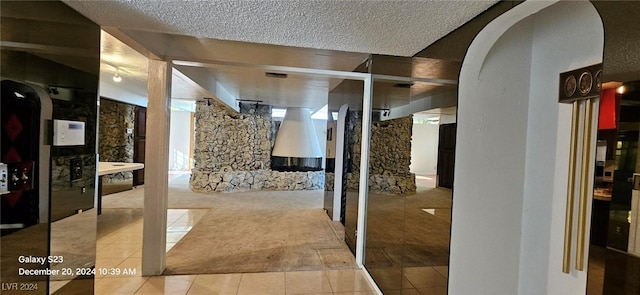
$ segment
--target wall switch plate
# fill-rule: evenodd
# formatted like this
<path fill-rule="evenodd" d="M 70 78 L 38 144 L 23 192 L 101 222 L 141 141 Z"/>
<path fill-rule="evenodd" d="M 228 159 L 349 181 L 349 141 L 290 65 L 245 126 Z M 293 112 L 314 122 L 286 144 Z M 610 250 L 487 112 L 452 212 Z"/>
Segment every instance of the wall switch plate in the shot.
<path fill-rule="evenodd" d="M 71 181 L 82 179 L 82 168 L 83 170 L 82 163 L 82 159 L 78 158 L 74 159 L 70 159 L 70 171 Z"/>
<path fill-rule="evenodd" d="M 1 163 L 0 164 L 0 194 L 7 193 L 9 192 L 8 187 L 8 181 L 9 183 L 8 176 L 8 168 L 7 164 Z"/>
<path fill-rule="evenodd" d="M 126 130 L 126 134 L 133 134 L 133 129 L 131 128 L 127 128 Z"/>

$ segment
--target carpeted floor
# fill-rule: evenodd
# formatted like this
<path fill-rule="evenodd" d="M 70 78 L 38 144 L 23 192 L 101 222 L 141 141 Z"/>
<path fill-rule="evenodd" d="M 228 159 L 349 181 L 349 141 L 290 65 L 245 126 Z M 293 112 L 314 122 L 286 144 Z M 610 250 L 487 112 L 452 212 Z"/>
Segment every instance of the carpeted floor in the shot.
<path fill-rule="evenodd" d="M 316 270 L 355 268 L 355 260 L 345 244 L 333 230 L 329 219 L 321 209 L 287 210 L 264 208 L 257 210 L 212 210 L 168 253 L 166 274 L 257 272 Z"/>
<path fill-rule="evenodd" d="M 187 180 L 184 177 L 172 180 L 169 192 L 169 208 L 209 208 L 209 212 L 168 253 L 166 274 L 238 273 L 284 271 L 342 269 L 357 268 L 353 255 L 343 241 L 343 230 L 340 223 L 332 222 L 322 209 L 323 199 L 323 191 L 269 191 L 238 193 L 195 193 L 188 190 Z M 144 188 L 136 189 L 103 197 L 103 208 L 142 208 Z"/>

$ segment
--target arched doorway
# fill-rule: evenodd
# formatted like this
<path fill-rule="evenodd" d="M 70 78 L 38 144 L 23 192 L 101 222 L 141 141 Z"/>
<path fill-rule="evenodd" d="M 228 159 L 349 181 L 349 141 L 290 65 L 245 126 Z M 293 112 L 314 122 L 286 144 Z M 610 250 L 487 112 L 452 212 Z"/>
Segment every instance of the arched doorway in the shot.
<path fill-rule="evenodd" d="M 570 70 L 601 63 L 604 40 L 601 18 L 588 1 L 556 2 L 541 2 L 533 1 L 523 3 L 497 18 L 478 34 L 468 50 L 460 74 L 459 89 L 455 187 L 453 198 L 452 228 L 449 294 L 584 294 L 586 283 L 586 272 L 573 269 L 566 275 L 562 271 L 569 148 L 572 106 L 558 103 L 559 74 Z"/>

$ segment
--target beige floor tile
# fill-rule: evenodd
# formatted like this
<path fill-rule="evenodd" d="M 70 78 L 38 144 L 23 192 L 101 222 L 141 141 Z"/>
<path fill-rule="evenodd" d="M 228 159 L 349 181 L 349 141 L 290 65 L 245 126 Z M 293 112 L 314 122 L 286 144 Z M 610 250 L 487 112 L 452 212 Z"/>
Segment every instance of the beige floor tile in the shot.
<path fill-rule="evenodd" d="M 96 252 L 96 257 L 101 259 L 106 258 L 128 258 L 138 251 L 138 250 L 142 248 L 142 244 L 113 244 L 106 247 L 102 248 Z"/>
<path fill-rule="evenodd" d="M 393 290 L 410 289 L 414 288 L 411 284 L 402 274 L 402 268 L 382 268 L 378 269 L 368 269 L 368 271 L 380 289 L 387 291 L 388 290 Z"/>
<path fill-rule="evenodd" d="M 96 261 L 96 266 L 95 264 L 96 272 L 96 278 L 100 278 L 106 276 L 101 274 L 100 269 L 117 268 L 119 264 L 123 262 L 127 258 L 98 258 L 97 256 Z"/>
<path fill-rule="evenodd" d="M 172 215 L 168 214 L 167 217 L 167 223 L 168 225 L 172 224 L 179 219 L 185 216 L 185 213 L 181 213 L 183 214 L 174 214 Z"/>
<path fill-rule="evenodd" d="M 403 274 L 411 283 L 415 287 L 419 289 L 422 288 L 447 287 L 447 279 L 443 275 L 438 272 L 432 267 L 410 267 L 408 268 L 404 268 Z"/>
<path fill-rule="evenodd" d="M 170 227 L 181 226 L 193 226 L 199 221 L 190 220 L 181 218 L 170 225 Z"/>
<path fill-rule="evenodd" d="M 96 251 L 97 251 L 109 245 L 110 244 L 96 244 Z"/>
<path fill-rule="evenodd" d="M 142 269 L 141 266 L 142 262 L 140 258 L 131 257 L 126 259 L 117 266 L 118 270 L 119 268 L 121 272 L 121 274 L 117 275 L 112 275 L 115 277 L 122 277 L 141 276 Z M 109 275 L 106 277 L 110 277 Z"/>
<path fill-rule="evenodd" d="M 143 224 L 141 223 L 134 223 L 136 224 L 131 224 L 123 226 L 114 231 L 114 233 L 121 234 L 141 234 L 141 233 L 143 229 Z"/>
<path fill-rule="evenodd" d="M 368 281 L 364 275 L 361 270 L 327 270 L 326 273 L 331 285 L 333 291 L 337 293 L 340 292 L 368 291 L 371 291 L 372 289 Z"/>
<path fill-rule="evenodd" d="M 99 245 L 107 244 L 111 244 L 115 242 L 122 237 L 119 234 L 115 233 L 110 233 L 103 236 L 98 235 L 100 236 L 99 237 L 96 242 Z"/>
<path fill-rule="evenodd" d="M 176 223 L 193 222 L 194 223 L 198 221 L 196 220 L 195 220 L 194 216 L 184 215 L 174 221 L 174 225 Z"/>
<path fill-rule="evenodd" d="M 332 292 L 331 286 L 325 272 L 323 271 L 301 271 L 299 272 L 289 272 L 285 273 L 286 295 L 300 294 L 304 294 Z"/>
<path fill-rule="evenodd" d="M 439 273 L 445 277 L 448 278 L 448 266 L 434 266 L 433 268 Z"/>
<path fill-rule="evenodd" d="M 335 295 L 376 295 L 378 294 L 374 291 L 357 291 L 355 292 L 342 292 L 332 293 Z"/>
<path fill-rule="evenodd" d="M 142 231 L 137 231 L 139 232 L 128 232 L 119 234 L 119 239 L 118 239 L 114 242 L 111 244 L 141 244 L 142 242 L 143 237 L 142 235 Z"/>
<path fill-rule="evenodd" d="M 54 281 L 50 281 L 50 287 L 49 285 L 50 293 L 50 294 L 53 293 L 64 286 L 65 285 L 71 281 L 69 280 L 52 280 Z"/>
<path fill-rule="evenodd" d="M 106 295 L 123 294 L 121 295 L 134 294 L 147 280 L 147 278 L 138 277 L 124 278 L 112 278 L 107 277 L 96 280 L 94 288 L 95 288 L 95 295 Z"/>
<path fill-rule="evenodd" d="M 166 242 L 169 243 L 176 243 L 182 239 L 187 233 L 187 231 L 181 231 L 179 232 L 169 232 L 167 233 Z"/>
<path fill-rule="evenodd" d="M 190 295 L 233 295 L 237 294 L 239 284 L 241 278 L 241 274 L 215 274 L 211 275 L 197 275 L 197 276 L 187 294 Z"/>
<path fill-rule="evenodd" d="M 143 242 L 143 237 L 141 236 L 123 236 L 123 237 L 119 239 L 114 243 L 111 245 L 118 244 L 142 244 Z"/>
<path fill-rule="evenodd" d="M 242 275 L 237 295 L 254 295 L 258 294 L 267 295 L 285 295 L 285 272 L 273 272 L 271 273 L 246 273 Z"/>
<path fill-rule="evenodd" d="M 179 276 L 166 276 L 152 277 L 147 280 L 147 282 L 134 294 L 139 295 L 163 294 L 180 295 L 186 295 L 196 278 L 196 275 L 181 275 Z"/>
<path fill-rule="evenodd" d="M 174 225 L 167 227 L 167 231 L 168 233 L 175 232 L 186 232 L 190 231 L 193 227 L 194 226 L 172 226 Z"/>
<path fill-rule="evenodd" d="M 142 257 L 142 249 L 137 250 L 134 254 L 133 254 L 129 257 L 133 257 L 140 258 Z"/>
<path fill-rule="evenodd" d="M 384 291 L 384 295 L 421 295 L 421 293 L 416 289 L 403 289 L 401 290 Z"/>

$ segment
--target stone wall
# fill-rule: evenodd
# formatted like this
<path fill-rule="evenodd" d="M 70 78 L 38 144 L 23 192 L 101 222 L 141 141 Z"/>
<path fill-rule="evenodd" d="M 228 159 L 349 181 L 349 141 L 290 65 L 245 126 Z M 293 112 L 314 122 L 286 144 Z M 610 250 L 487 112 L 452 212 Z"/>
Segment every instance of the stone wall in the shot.
<path fill-rule="evenodd" d="M 135 113 L 135 106 L 106 99 L 101 99 L 100 103 L 98 151 L 100 155 L 100 161 L 107 162 L 133 162 L 133 155 L 134 147 L 133 134 L 127 134 L 126 129 L 134 127 Z M 103 182 L 108 183 L 132 181 L 133 177 L 133 172 L 123 172 L 103 176 Z"/>
<path fill-rule="evenodd" d="M 212 172 L 206 172 L 194 170 L 191 177 L 190 186 L 192 191 L 199 192 L 208 192 L 212 191 L 219 192 L 236 192 L 258 190 L 315 190 L 322 189 L 325 183 L 324 180 L 325 176 L 323 171 L 305 172 L 283 172 L 268 170 L 242 171 Z"/>
<path fill-rule="evenodd" d="M 209 172 L 232 171 L 248 171 L 270 169 L 270 154 L 272 139 L 271 124 L 271 107 L 262 105 L 241 106 L 242 113 L 237 113 L 218 102 L 212 100 L 210 107 L 204 102 L 196 103 L 195 124 L 196 128 L 195 133 L 194 164 L 194 171 Z"/>
<path fill-rule="evenodd" d="M 369 164 L 369 184 L 370 190 L 377 192 L 398 194 L 416 192 L 415 174 L 410 173 L 411 153 L 411 144 L 413 121 L 412 115 L 400 118 L 372 123 L 371 134 Z M 352 173 L 348 173 L 348 190 L 357 190 L 359 183 L 361 137 L 362 131 L 362 112 L 352 111 L 349 115 L 349 121 L 347 127 L 350 133 L 349 140 L 350 163 Z M 330 176 L 327 174 L 327 186 L 329 181 Z"/>
<path fill-rule="evenodd" d="M 280 172 L 270 170 L 270 159 L 275 131 L 271 116 L 271 106 L 241 103 L 239 113 L 234 112 L 220 103 L 213 101 L 209 106 L 204 102 L 197 103 L 195 118 L 196 132 L 194 156 L 195 164 L 190 181 L 191 190 L 198 192 L 233 192 L 257 190 L 317 190 L 324 188 L 324 172 Z"/>

